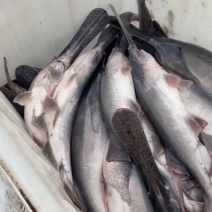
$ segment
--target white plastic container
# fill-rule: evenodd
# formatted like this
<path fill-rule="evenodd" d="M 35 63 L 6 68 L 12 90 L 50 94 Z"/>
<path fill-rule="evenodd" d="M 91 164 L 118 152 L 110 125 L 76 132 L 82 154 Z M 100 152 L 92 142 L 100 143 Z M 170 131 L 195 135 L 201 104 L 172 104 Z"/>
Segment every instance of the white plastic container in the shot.
<path fill-rule="evenodd" d="M 1 72 L 0 85 L 6 83 L 3 66 L 3 56 L 7 58 L 9 70 L 12 77 L 14 77 L 14 71 L 16 67 L 23 64 L 42 68 L 50 62 L 67 44 L 71 39 L 84 19 L 93 8 L 100 7 L 106 9 L 110 15 L 112 13 L 108 5 L 111 3 L 116 7 L 119 13 L 127 11 L 137 12 L 137 4 L 136 0 L 117 0 L 113 1 L 101 0 L 62 0 L 58 1 L 54 0 L 39 0 L 35 1 L 25 0 L 20 1 L 12 0 L 1 0 L 0 5 L 0 60 Z M 169 37 L 197 44 L 212 51 L 212 43 L 211 39 L 212 29 L 211 25 L 212 21 L 212 15 L 211 11 L 212 5 L 212 1 L 206 0 L 157 0 L 159 1 L 148 0 L 147 3 L 153 18 L 157 20 L 169 35 Z M 16 211 L 28 211 L 27 202 L 15 194 L 9 182 L 5 176 L 5 172 L 0 168 L 0 207 L 5 207 L 4 209 L 0 208 L 0 211 L 11 211 L 18 204 L 21 209 Z M 4 195 L 9 193 L 9 197 Z"/>

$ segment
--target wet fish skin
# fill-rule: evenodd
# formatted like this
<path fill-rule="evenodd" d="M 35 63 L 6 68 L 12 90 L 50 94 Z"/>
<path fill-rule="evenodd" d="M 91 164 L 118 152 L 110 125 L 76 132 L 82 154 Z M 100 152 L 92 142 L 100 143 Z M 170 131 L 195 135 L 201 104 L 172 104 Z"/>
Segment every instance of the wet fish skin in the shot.
<path fill-rule="evenodd" d="M 88 210 L 89 211 L 96 211 L 107 212 L 108 210 L 107 204 L 104 201 L 106 195 L 104 187 L 103 176 L 103 161 L 104 151 L 109 138 L 101 113 L 99 103 L 99 82 L 101 77 L 100 73 L 97 78 L 93 83 L 86 97 L 83 99 L 76 116 L 75 122 L 74 123 L 71 146 L 72 152 L 72 162 L 73 176 L 79 188 Z"/>
<path fill-rule="evenodd" d="M 101 104 L 102 111 L 110 133 L 110 143 L 104 166 L 104 176 L 107 187 L 107 193 L 112 194 L 108 201 L 109 211 L 126 211 L 130 210 L 135 211 L 154 211 L 148 197 L 147 192 L 142 182 L 141 182 L 136 186 L 135 182 L 139 182 L 138 175 L 136 170 L 127 153 L 116 134 L 112 122 L 113 114 L 120 108 L 128 108 L 139 113 L 140 109 L 136 102 L 136 98 L 131 73 L 131 68 L 128 60 L 123 53 L 125 49 L 123 45 L 122 37 L 121 34 L 118 38 L 116 45 L 109 57 L 105 70 L 102 77 L 100 90 Z"/>
<path fill-rule="evenodd" d="M 53 93 L 55 89 L 58 85 L 61 80 L 64 73 L 71 63 L 73 62 L 74 58 L 78 56 L 83 47 L 91 41 L 104 27 L 108 21 L 108 16 L 105 10 L 101 9 L 94 9 L 88 16 L 86 20 L 85 20 L 77 33 L 77 39 L 76 35 L 72 40 L 59 56 L 53 60 L 50 64 L 41 71 L 39 73 L 32 83 L 28 92 L 22 94 L 14 99 L 14 102 L 18 103 L 21 105 L 25 106 L 25 120 L 28 131 L 31 136 L 36 143 L 42 148 L 43 148 L 48 140 L 47 129 L 45 118 L 45 114 L 47 110 L 53 118 L 56 113 L 56 104 L 52 98 Z M 49 104 L 53 106 L 55 110 L 49 109 Z M 53 120 L 51 119 L 46 121 L 49 122 Z M 85 40 L 82 39 L 85 38 Z"/>
<path fill-rule="evenodd" d="M 166 71 L 172 72 L 188 80 L 195 82 L 196 84 L 200 84 L 211 92 L 212 92 L 212 82 L 211 84 L 212 74 L 211 68 L 212 60 L 212 53 L 209 51 L 199 46 L 193 44 L 180 41 L 168 38 L 156 37 L 150 37 L 143 34 L 137 29 L 133 26 L 126 26 L 126 27 L 131 35 L 139 39 L 143 42 L 146 42 L 151 45 L 155 50 L 157 62 L 166 69 Z M 112 25 L 120 29 L 120 25 L 115 22 L 111 22 Z"/>
<path fill-rule="evenodd" d="M 109 45 L 115 38 L 117 34 L 117 30 L 110 27 L 107 31 L 107 35 L 105 35 L 103 40 L 100 40 L 98 44 L 92 49 L 84 53 L 78 57 L 68 70 L 64 73 L 63 78 L 60 83 L 55 90 L 52 97 L 55 102 L 57 102 L 57 107 L 56 113 L 52 114 L 47 113 L 46 121 L 48 121 L 48 130 L 47 130 L 49 139 L 48 143 L 45 145 L 44 150 L 45 154 L 47 155 L 54 166 L 60 173 L 63 182 L 69 194 L 73 195 L 76 189 L 73 183 L 72 171 L 71 166 L 71 159 L 70 144 L 72 132 L 72 128 L 74 119 L 79 102 L 84 89 L 86 86 L 89 80 L 96 70 L 97 67 L 100 63 L 103 57 L 103 53 L 106 47 L 107 48 L 106 44 Z M 77 200 L 76 194 L 72 199 Z"/>
<path fill-rule="evenodd" d="M 212 200 L 212 186 L 205 167 L 202 161 L 201 156 L 199 152 L 198 146 L 198 142 L 194 132 L 188 124 L 187 120 L 190 118 L 184 106 L 180 100 L 179 95 L 177 88 L 171 88 L 167 85 L 165 80 L 163 78 L 165 74 L 163 70 L 158 65 L 154 64 L 153 58 L 150 58 L 150 56 L 143 52 L 138 52 L 135 50 L 131 50 L 131 60 L 133 68 L 133 74 L 135 86 L 138 93 L 138 96 L 143 106 L 145 111 L 157 129 L 165 144 L 180 159 L 195 178 L 196 178 L 203 188 L 207 197 Z M 171 102 L 171 104 L 167 105 L 167 99 Z M 154 78 L 150 70 L 154 71 Z M 164 114 L 168 114 L 166 117 L 164 121 Z M 160 70 L 160 72 L 156 73 L 156 70 Z M 140 61 L 146 61 L 144 63 Z"/>
<path fill-rule="evenodd" d="M 117 17 L 129 43 L 129 52 L 131 64 L 133 71 L 132 71 L 135 87 L 138 97 L 138 98 L 142 105 L 144 110 L 159 133 L 165 145 L 176 155 L 202 187 L 205 195 L 205 211 L 209 211 L 212 206 L 212 185 L 206 169 L 201 157 L 198 146 L 197 135 L 201 130 L 195 131 L 196 123 L 189 115 L 180 99 L 179 93 L 177 89 L 177 85 L 180 81 L 180 78 L 174 75 L 167 74 L 151 55 L 143 51 L 138 50 L 121 20 Z"/>

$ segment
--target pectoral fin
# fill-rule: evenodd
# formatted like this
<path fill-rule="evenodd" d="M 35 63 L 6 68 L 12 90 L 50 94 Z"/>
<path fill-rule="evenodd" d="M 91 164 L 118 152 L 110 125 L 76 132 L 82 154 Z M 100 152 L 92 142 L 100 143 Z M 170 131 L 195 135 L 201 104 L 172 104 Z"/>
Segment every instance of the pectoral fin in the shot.
<path fill-rule="evenodd" d="M 24 106 L 29 103 L 32 99 L 32 91 L 28 91 L 23 93 L 22 93 L 16 96 L 13 102 L 16 103 L 17 103 L 22 106 Z"/>

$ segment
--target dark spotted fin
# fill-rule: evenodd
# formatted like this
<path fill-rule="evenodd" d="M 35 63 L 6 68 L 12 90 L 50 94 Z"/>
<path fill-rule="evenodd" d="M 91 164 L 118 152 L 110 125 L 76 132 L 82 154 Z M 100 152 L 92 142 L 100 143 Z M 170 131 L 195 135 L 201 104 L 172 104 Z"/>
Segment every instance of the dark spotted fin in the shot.
<path fill-rule="evenodd" d="M 32 91 L 28 91 L 23 93 L 22 93 L 16 96 L 13 102 L 16 103 L 17 103 L 22 106 L 24 106 L 29 103 L 32 99 Z"/>
<path fill-rule="evenodd" d="M 17 84 L 12 81 L 10 76 L 9 73 L 8 67 L 7 65 L 7 61 L 5 57 L 4 58 L 4 65 L 5 73 L 8 85 L 10 89 L 11 90 L 15 93 L 17 94 L 21 93 L 25 91 L 25 89 L 21 87 Z"/>
<path fill-rule="evenodd" d="M 161 175 L 158 169 L 153 157 L 140 121 L 140 118 L 134 113 L 128 109 L 118 109 L 115 113 L 112 120 L 113 126 L 122 143 L 127 150 L 130 155 L 137 166 L 138 166 L 141 173 L 145 173 L 145 177 L 148 183 L 148 186 L 150 191 L 150 195 L 151 199 L 155 202 L 155 211 L 162 211 L 166 212 L 171 211 L 180 211 L 180 207 L 177 203 L 177 200 L 174 199 L 173 191 L 169 187 L 164 179 Z"/>
<path fill-rule="evenodd" d="M 200 137 L 204 144 L 207 150 L 211 157 L 212 157 L 212 135 L 208 134 L 204 132 L 201 132 Z"/>
<path fill-rule="evenodd" d="M 109 147 L 108 152 L 106 158 L 106 159 L 108 162 L 115 161 L 126 161 L 130 162 L 131 161 L 129 156 L 125 149 L 117 147 L 118 146 L 113 145 L 113 144 L 111 141 Z"/>

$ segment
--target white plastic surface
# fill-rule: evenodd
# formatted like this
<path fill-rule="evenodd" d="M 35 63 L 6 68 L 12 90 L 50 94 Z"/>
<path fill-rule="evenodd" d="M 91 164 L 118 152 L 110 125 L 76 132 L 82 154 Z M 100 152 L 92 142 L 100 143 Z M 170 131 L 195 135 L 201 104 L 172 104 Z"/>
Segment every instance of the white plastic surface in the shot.
<path fill-rule="evenodd" d="M 93 8 L 102 7 L 112 14 L 108 4 L 111 3 L 116 7 L 119 13 L 130 10 L 137 13 L 136 0 L 62 0 L 58 1 L 54 0 L 35 0 L 37 1 L 25 0 L 20 1 L 12 0 L 1 0 L 0 3 L 0 70 L 1 72 L 0 85 L 6 82 L 3 70 L 3 55 L 7 58 L 10 72 L 14 78 L 14 71 L 17 66 L 24 64 L 39 67 L 43 67 L 49 63 L 67 44 L 71 39 L 84 19 Z M 164 27 L 170 36 L 182 40 L 200 45 L 212 51 L 212 44 L 211 39 L 212 29 L 211 25 L 212 21 L 212 15 L 211 11 L 212 5 L 212 1 L 208 0 L 146 0 L 152 15 Z"/>

